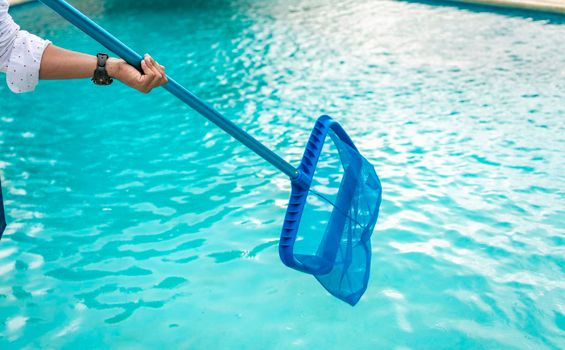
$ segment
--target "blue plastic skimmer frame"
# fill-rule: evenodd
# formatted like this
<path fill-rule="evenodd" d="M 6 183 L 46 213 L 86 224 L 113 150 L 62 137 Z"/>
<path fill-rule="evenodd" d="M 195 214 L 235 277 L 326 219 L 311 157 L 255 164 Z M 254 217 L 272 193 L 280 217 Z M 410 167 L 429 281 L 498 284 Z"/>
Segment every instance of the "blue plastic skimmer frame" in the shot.
<path fill-rule="evenodd" d="M 370 265 L 370 237 L 376 221 L 381 198 L 381 187 L 373 167 L 361 156 L 348 136 L 338 123 L 326 116 L 319 118 L 312 133 L 300 166 L 296 169 L 290 164 L 223 116 L 217 111 L 168 76 L 168 82 L 164 88 L 284 173 L 292 180 L 292 191 L 279 246 L 280 257 L 287 266 L 314 275 L 331 294 L 351 305 L 355 305 L 367 287 Z M 313 254 L 295 254 L 294 247 L 308 193 L 312 193 L 311 189 L 312 177 L 328 133 L 336 145 L 343 165 L 344 173 L 335 202 L 329 202 L 334 209 L 327 224 L 318 251 Z M 141 71 L 142 56 L 138 54 L 72 6 L 62 0 L 39 0 L 104 46 Z"/>

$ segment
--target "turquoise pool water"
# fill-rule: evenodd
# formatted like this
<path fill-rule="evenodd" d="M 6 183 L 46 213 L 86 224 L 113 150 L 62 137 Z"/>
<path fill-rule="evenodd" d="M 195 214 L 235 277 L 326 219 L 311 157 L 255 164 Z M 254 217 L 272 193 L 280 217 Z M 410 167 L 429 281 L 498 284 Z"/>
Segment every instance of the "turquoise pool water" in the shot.
<path fill-rule="evenodd" d="M 0 348 L 224 349 L 565 349 L 565 82 L 565 27 L 558 17 L 531 17 L 526 13 L 496 13 L 467 8 L 433 6 L 427 3 L 384 1 L 164 1 L 159 7 L 151 1 L 91 1 L 74 2 L 136 49 L 154 53 L 172 75 L 296 165 L 316 116 L 328 112 L 342 123 L 380 174 L 384 190 L 381 216 L 374 235 L 372 273 L 368 290 L 355 309 L 329 296 L 313 278 L 284 267 L 277 256 L 277 242 L 289 192 L 289 182 L 274 169 L 161 90 L 145 96 L 116 85 L 102 89 L 85 82 L 42 82 L 34 94 L 16 96 L 0 85 L 0 165 L 10 226 L 0 244 Z M 100 47 L 40 5 L 28 5 L 11 11 L 21 25 L 66 47 L 96 53 Z"/>

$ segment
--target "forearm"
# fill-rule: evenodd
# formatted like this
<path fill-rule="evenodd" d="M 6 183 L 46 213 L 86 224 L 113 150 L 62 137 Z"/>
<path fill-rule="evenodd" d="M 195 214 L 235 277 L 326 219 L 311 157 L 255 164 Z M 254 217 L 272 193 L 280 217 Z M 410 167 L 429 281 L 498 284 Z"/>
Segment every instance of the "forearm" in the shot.
<path fill-rule="evenodd" d="M 39 78 L 43 80 L 67 79 L 84 78 L 91 77 L 96 67 L 97 60 L 95 56 L 85 54 L 64 49 L 51 44 L 45 50 L 43 54 L 40 67 Z"/>

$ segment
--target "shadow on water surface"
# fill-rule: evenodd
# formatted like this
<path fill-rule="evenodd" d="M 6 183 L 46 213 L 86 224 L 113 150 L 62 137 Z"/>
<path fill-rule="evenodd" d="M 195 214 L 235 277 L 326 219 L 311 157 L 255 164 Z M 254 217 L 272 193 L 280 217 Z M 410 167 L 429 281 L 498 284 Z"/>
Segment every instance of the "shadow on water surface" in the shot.
<path fill-rule="evenodd" d="M 245 8 L 253 6 L 253 2 L 243 1 L 236 1 L 216 0 L 208 1 L 200 0 L 194 1 L 162 0 L 157 6 L 153 0 L 144 0 L 134 1 L 130 0 L 120 1 L 107 0 L 102 2 L 98 1 L 87 0 L 77 4 L 76 1 L 69 1 L 72 5 L 84 10 L 88 9 L 88 13 L 97 12 L 102 8 L 105 10 L 120 11 L 121 13 L 135 11 L 135 12 L 176 11 L 196 12 L 206 10 L 224 9 L 227 5 L 235 8 L 240 7 Z M 555 24 L 560 25 L 565 24 L 565 15 L 543 11 L 536 11 L 524 9 L 502 7 L 445 0 L 392 0 L 397 2 L 412 3 L 416 3 L 439 7 L 448 7 L 478 13 L 492 13 L 510 17 L 515 17 L 537 21 L 546 21 L 551 24 Z M 14 8 L 18 9 L 43 5 L 37 1 L 19 4 Z"/>
<path fill-rule="evenodd" d="M 532 20 L 535 21 L 545 21 L 550 24 L 560 25 L 565 24 L 565 15 L 562 15 L 554 13 L 522 9 L 499 7 L 486 5 L 466 3 L 454 1 L 438 0 L 395 0 L 395 1 L 407 3 L 417 3 L 431 6 L 455 8 L 469 12 L 480 13 L 492 13 L 508 17 L 512 17 Z"/>

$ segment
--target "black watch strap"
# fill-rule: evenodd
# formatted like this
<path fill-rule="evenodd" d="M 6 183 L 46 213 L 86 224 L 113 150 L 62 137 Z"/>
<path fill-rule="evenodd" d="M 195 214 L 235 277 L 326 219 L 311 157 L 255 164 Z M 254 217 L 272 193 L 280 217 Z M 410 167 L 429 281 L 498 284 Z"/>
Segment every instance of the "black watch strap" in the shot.
<path fill-rule="evenodd" d="M 92 81 L 97 85 L 108 85 L 112 84 L 113 80 L 108 74 L 106 68 L 106 64 L 109 58 L 108 54 L 98 53 L 97 56 L 97 66 L 93 74 Z"/>

